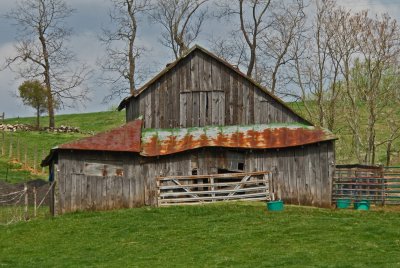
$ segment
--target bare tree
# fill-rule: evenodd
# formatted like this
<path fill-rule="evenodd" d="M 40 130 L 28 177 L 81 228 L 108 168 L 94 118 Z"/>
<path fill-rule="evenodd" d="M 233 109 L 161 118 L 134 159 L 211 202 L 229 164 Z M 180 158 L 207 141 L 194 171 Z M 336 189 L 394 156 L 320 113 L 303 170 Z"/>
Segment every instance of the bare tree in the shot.
<path fill-rule="evenodd" d="M 225 19 L 229 22 L 233 21 L 234 27 L 235 28 L 224 42 L 230 46 L 221 46 L 222 42 L 213 42 L 213 50 L 217 52 L 222 51 L 225 57 L 237 62 L 246 69 L 246 73 L 259 83 L 267 86 L 272 93 L 275 93 L 278 86 L 282 89 L 280 93 L 289 94 L 285 87 L 286 83 L 290 82 L 290 78 L 287 77 L 287 70 L 284 70 L 288 63 L 294 60 L 294 56 L 293 52 L 295 40 L 304 33 L 306 20 L 306 16 L 304 12 L 305 5 L 303 0 L 278 1 L 260 0 L 245 1 L 241 0 L 231 1 L 221 0 L 216 3 L 219 9 L 216 15 L 219 19 Z M 235 46 L 231 44 L 240 44 L 240 46 Z M 236 53 L 236 57 L 231 56 Z M 244 52 L 242 48 L 246 48 Z"/>
<path fill-rule="evenodd" d="M 295 0 L 293 1 L 279 2 L 274 5 L 270 15 L 271 25 L 270 29 L 260 35 L 259 49 L 260 55 L 255 76 L 257 80 L 266 85 L 273 94 L 278 90 L 278 86 L 280 86 L 279 94 L 284 95 L 288 94 L 287 83 L 291 81 L 290 77 L 287 78 L 288 70 L 282 71 L 284 67 L 289 65 L 289 63 L 293 62 L 296 56 L 295 49 L 295 42 L 306 32 L 306 16 L 304 12 L 305 6 L 303 0 Z"/>
<path fill-rule="evenodd" d="M 209 41 L 210 45 L 210 49 L 219 57 L 230 63 L 234 66 L 238 68 L 244 65 L 248 62 L 247 49 L 247 45 L 242 39 L 232 32 L 228 38 L 224 37 L 212 37 Z"/>
<path fill-rule="evenodd" d="M 188 49 L 190 45 L 198 36 L 201 30 L 202 25 L 207 15 L 207 9 L 200 9 L 208 0 L 157 0 L 155 10 L 151 15 L 153 20 L 158 23 L 161 24 L 164 30 L 162 33 L 160 41 L 165 46 L 173 50 L 175 58 L 178 58 L 184 54 Z"/>
<path fill-rule="evenodd" d="M 344 10 L 336 6 L 335 2 L 331 0 L 323 0 L 316 3 L 316 14 L 312 24 L 311 31 L 304 39 L 296 40 L 296 45 L 294 61 L 294 82 L 298 85 L 299 91 L 299 98 L 301 99 L 308 117 L 314 122 L 319 125 L 327 128 L 333 130 L 338 116 L 337 107 L 337 103 L 343 90 L 342 73 L 343 52 L 348 48 L 341 47 L 340 39 L 344 36 L 348 34 L 340 25 L 345 28 L 349 22 L 350 14 Z"/>
<path fill-rule="evenodd" d="M 257 59 L 257 50 L 259 37 L 271 27 L 271 22 L 265 19 L 267 11 L 271 5 L 271 0 L 250 0 L 252 1 L 237 0 L 231 1 L 223 0 L 217 3 L 220 9 L 218 16 L 220 18 L 227 18 L 229 20 L 233 18 L 237 19 L 239 22 L 238 26 L 243 37 L 247 45 L 249 53 L 249 60 L 247 64 L 247 75 L 251 77 L 253 76 L 253 71 L 256 65 Z"/>
<path fill-rule="evenodd" d="M 16 7 L 5 16 L 14 22 L 18 30 L 17 42 L 15 46 L 16 56 L 12 57 L 6 59 L 6 66 L 12 70 L 17 72 L 20 77 L 26 79 L 43 79 L 46 88 L 49 119 L 49 127 L 55 127 L 55 117 L 54 105 L 57 101 L 62 108 L 66 105 L 73 105 L 86 99 L 87 89 L 83 87 L 83 83 L 87 77 L 88 73 L 86 66 L 70 66 L 76 60 L 74 54 L 65 46 L 71 33 L 71 29 L 64 24 L 66 18 L 72 14 L 73 10 L 62 0 L 21 0 L 16 3 Z"/>
<path fill-rule="evenodd" d="M 112 0 L 113 8 L 110 12 L 109 15 L 113 28 L 104 29 L 100 41 L 106 46 L 106 54 L 101 63 L 102 73 L 101 81 L 111 85 L 111 91 L 109 95 L 104 98 L 103 102 L 107 102 L 116 97 L 120 97 L 126 94 L 134 94 L 137 84 L 141 82 L 143 73 L 143 68 L 138 72 L 137 63 L 145 48 L 138 46 L 136 38 L 137 38 L 138 24 L 141 14 L 150 10 L 150 0 Z"/>

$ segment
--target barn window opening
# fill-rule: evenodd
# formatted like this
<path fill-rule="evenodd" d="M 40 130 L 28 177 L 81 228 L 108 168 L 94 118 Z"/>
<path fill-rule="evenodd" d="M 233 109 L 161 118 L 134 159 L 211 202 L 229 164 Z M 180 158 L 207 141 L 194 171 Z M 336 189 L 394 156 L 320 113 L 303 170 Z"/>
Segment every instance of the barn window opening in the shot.
<path fill-rule="evenodd" d="M 198 175 L 198 171 L 196 167 L 195 169 L 192 170 L 192 175 Z"/>
<path fill-rule="evenodd" d="M 244 169 L 244 163 L 240 163 L 239 161 L 238 166 L 238 170 L 239 170 L 243 171 Z"/>
<path fill-rule="evenodd" d="M 241 152 L 239 152 L 229 151 L 225 153 L 225 160 L 222 162 L 218 164 L 218 170 L 217 170 L 219 174 L 226 173 L 232 173 L 243 172 L 245 169 L 245 154 Z"/>

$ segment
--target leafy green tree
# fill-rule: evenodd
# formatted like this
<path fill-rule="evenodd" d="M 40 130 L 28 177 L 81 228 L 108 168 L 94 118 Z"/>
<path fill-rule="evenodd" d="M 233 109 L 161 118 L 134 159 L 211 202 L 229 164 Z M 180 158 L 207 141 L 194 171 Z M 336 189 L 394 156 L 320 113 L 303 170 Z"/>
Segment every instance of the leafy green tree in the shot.
<path fill-rule="evenodd" d="M 46 111 L 47 103 L 47 98 L 46 89 L 40 81 L 36 80 L 29 80 L 21 84 L 18 89 L 19 91 L 19 96 L 22 100 L 25 105 L 33 107 L 36 111 L 36 128 L 39 128 L 40 124 L 40 115 Z"/>

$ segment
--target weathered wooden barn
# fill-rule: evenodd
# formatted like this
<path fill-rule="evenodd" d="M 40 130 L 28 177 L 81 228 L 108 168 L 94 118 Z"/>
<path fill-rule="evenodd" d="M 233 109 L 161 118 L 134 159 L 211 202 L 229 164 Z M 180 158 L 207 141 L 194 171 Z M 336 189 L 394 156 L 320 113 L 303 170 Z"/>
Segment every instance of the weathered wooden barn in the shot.
<path fill-rule="evenodd" d="M 119 106 L 119 110 L 126 109 L 126 125 L 88 138 L 65 144 L 53 149 L 41 165 L 48 165 L 57 183 L 56 192 L 57 208 L 60 213 L 89 209 L 108 209 L 168 203 L 187 203 L 200 200 L 205 202 L 219 200 L 242 199 L 266 200 L 265 189 L 273 192 L 287 203 L 325 207 L 331 206 L 332 177 L 335 162 L 334 147 L 335 136 L 327 130 L 317 127 L 296 113 L 282 101 L 235 68 L 201 47 L 195 46 L 184 56 L 169 65 L 133 95 L 123 100 Z"/>

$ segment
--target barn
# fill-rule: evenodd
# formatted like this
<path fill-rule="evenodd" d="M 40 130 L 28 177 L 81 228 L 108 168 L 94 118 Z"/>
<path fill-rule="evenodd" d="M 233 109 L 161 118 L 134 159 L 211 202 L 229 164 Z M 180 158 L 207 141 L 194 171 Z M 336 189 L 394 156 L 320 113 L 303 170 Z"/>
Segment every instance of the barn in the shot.
<path fill-rule="evenodd" d="M 194 46 L 182 57 L 170 64 L 134 94 L 124 99 L 117 109 L 126 111 L 126 124 L 118 128 L 83 139 L 58 146 L 42 161 L 42 165 L 50 168 L 51 180 L 55 181 L 55 206 L 58 213 L 80 210 L 179 204 L 188 204 L 240 199 L 265 200 L 273 197 L 283 199 L 286 203 L 324 207 L 331 207 L 332 180 L 335 163 L 334 145 L 336 137 L 328 130 L 315 126 L 295 112 L 281 100 L 231 65 L 200 46 Z"/>

